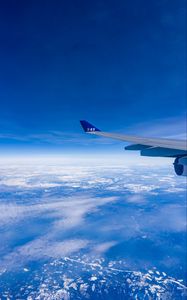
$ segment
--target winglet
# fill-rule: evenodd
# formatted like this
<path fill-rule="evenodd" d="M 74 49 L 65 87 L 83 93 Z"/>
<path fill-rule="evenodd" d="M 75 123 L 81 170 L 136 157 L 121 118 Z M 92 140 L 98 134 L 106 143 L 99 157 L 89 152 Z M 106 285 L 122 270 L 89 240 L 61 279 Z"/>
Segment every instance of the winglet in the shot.
<path fill-rule="evenodd" d="M 91 133 L 97 131 L 101 131 L 93 125 L 84 120 L 82 120 L 80 121 L 82 128 L 83 128 L 85 132 L 90 132 Z"/>

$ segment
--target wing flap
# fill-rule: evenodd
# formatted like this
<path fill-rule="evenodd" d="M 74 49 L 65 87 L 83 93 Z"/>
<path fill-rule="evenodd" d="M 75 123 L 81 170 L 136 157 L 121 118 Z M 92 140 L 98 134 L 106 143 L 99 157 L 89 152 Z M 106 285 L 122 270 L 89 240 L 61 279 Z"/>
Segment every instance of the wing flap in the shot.
<path fill-rule="evenodd" d="M 131 144 L 133 145 L 129 145 L 125 147 L 125 150 L 133 150 L 131 151 L 138 150 L 142 150 L 147 149 L 153 146 L 144 145 L 140 144 Z"/>
<path fill-rule="evenodd" d="M 182 150 L 171 149 L 167 148 L 159 147 L 152 147 L 148 148 L 141 150 L 140 154 L 142 155 L 140 156 L 144 156 L 161 157 L 176 157 L 180 155 L 182 155 L 181 156 L 186 154 L 186 151 Z"/>

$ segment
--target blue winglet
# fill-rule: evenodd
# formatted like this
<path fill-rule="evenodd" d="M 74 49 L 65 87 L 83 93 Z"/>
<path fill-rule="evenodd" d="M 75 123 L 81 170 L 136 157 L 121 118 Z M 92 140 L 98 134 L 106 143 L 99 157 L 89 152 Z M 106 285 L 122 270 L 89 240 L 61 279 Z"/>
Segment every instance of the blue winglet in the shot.
<path fill-rule="evenodd" d="M 82 128 L 83 126 L 83 128 L 85 132 L 88 132 L 101 131 L 93 125 L 84 120 L 82 120 L 80 121 Z"/>

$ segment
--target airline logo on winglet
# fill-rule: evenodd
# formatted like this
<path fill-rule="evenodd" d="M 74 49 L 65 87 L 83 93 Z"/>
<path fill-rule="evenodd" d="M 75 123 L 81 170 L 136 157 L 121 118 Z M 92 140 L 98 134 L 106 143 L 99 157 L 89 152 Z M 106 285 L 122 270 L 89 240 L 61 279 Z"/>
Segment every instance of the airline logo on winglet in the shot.
<path fill-rule="evenodd" d="M 100 130 L 88 122 L 84 120 L 82 120 L 80 121 L 82 128 L 83 128 L 85 132 L 91 132 L 100 131 Z"/>

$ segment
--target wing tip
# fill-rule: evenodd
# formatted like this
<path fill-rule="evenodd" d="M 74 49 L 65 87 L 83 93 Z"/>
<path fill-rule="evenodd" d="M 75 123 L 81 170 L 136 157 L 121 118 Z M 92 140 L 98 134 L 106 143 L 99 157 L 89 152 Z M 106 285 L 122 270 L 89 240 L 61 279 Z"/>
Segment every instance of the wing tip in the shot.
<path fill-rule="evenodd" d="M 84 131 L 87 132 L 91 133 L 97 131 L 101 131 L 99 129 L 85 120 L 80 120 L 80 123 Z"/>

